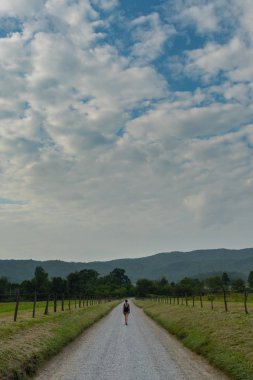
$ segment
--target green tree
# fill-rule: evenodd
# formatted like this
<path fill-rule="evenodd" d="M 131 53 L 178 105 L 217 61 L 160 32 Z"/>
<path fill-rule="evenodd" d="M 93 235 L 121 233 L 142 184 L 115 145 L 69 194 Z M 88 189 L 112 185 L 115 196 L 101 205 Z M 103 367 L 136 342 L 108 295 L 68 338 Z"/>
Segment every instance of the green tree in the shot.
<path fill-rule="evenodd" d="M 53 277 L 51 280 L 51 291 L 54 293 L 63 294 L 67 294 L 68 292 L 68 284 L 66 279 L 62 279 L 61 277 Z"/>
<path fill-rule="evenodd" d="M 44 293 L 48 292 L 50 287 L 50 283 L 48 278 L 48 274 L 41 266 L 37 266 L 35 269 L 35 272 L 33 280 L 32 280 L 34 284 L 34 287 L 37 292 Z"/>
<path fill-rule="evenodd" d="M 185 277 L 176 285 L 176 289 L 175 293 L 178 295 L 182 296 L 186 294 L 191 295 L 197 295 L 203 292 L 203 283 L 198 279 L 194 279 L 186 277 Z"/>
<path fill-rule="evenodd" d="M 10 287 L 10 284 L 7 278 L 7 277 L 2 276 L 1 278 L 0 276 L 0 294 L 5 294 L 9 291 Z"/>
<path fill-rule="evenodd" d="M 210 277 L 205 280 L 205 284 L 208 289 L 211 293 L 217 293 L 221 291 L 222 289 L 222 281 L 221 277 L 217 276 L 214 276 Z"/>
<path fill-rule="evenodd" d="M 248 284 L 251 289 L 253 288 L 253 272 L 252 270 L 249 274 L 248 279 Z"/>
<path fill-rule="evenodd" d="M 243 279 L 239 278 L 232 281 L 232 290 L 236 292 L 240 292 L 240 293 L 244 292 L 245 288 L 245 283 Z"/>
<path fill-rule="evenodd" d="M 78 272 L 70 273 L 67 278 L 68 288 L 70 293 L 72 294 L 85 293 L 85 294 L 92 293 L 91 288 L 93 288 L 97 282 L 98 277 L 99 273 L 94 270 L 89 269 L 85 269 Z"/>
<path fill-rule="evenodd" d="M 144 279 L 139 279 L 136 283 L 136 296 L 140 297 L 144 297 L 148 295 L 148 294 L 152 294 L 154 289 L 154 284 L 152 280 Z"/>
<path fill-rule="evenodd" d="M 21 283 L 20 288 L 21 292 L 24 293 L 30 294 L 34 292 L 35 288 L 34 281 L 32 280 L 25 280 Z"/>
<path fill-rule="evenodd" d="M 109 277 L 112 283 L 120 287 L 124 285 L 132 284 L 131 283 L 131 282 L 127 275 L 125 274 L 125 270 L 120 268 L 115 268 L 114 270 L 110 272 Z"/>
<path fill-rule="evenodd" d="M 166 295 L 170 294 L 171 288 L 171 287 L 168 280 L 164 275 L 160 280 L 156 281 L 153 282 L 154 289 L 153 292 L 158 295 Z"/>
<path fill-rule="evenodd" d="M 223 286 L 227 287 L 231 284 L 229 283 L 231 282 L 229 277 L 227 273 L 225 271 L 222 275 L 222 282 Z"/>

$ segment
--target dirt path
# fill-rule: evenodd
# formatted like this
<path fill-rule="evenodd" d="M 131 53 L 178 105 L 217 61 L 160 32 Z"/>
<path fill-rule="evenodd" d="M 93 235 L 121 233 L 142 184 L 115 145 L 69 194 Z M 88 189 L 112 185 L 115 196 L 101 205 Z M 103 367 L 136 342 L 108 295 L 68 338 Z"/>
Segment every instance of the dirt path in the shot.
<path fill-rule="evenodd" d="M 65 348 L 62 353 L 49 362 L 41 371 L 35 380 L 117 380 L 121 379 L 128 380 L 222 380 L 228 380 L 227 377 L 212 367 L 203 359 L 185 348 L 174 338 L 148 318 L 143 312 L 132 304 L 128 327 L 124 325 L 121 310 L 121 305 L 112 311 L 109 315 L 87 331 L 74 342 Z"/>

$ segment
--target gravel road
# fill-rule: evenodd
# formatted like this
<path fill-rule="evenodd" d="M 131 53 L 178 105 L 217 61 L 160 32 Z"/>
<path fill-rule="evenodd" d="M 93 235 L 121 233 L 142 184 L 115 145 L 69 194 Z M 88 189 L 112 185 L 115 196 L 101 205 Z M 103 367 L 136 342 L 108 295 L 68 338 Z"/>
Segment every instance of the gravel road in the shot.
<path fill-rule="evenodd" d="M 228 380 L 227 377 L 212 367 L 203 359 L 185 348 L 172 336 L 158 326 L 144 314 L 142 310 L 131 304 L 131 312 L 128 326 L 123 325 L 122 304 L 116 308 L 107 316 L 88 330 L 74 342 L 70 344 L 57 356 L 46 365 L 37 376 L 35 380 L 152 380 Z"/>

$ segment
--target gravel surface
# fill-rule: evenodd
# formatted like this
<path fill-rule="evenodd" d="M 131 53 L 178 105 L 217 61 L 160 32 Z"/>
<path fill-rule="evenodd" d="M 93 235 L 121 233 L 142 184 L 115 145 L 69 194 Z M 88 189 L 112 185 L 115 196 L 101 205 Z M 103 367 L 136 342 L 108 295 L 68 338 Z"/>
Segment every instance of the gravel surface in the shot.
<path fill-rule="evenodd" d="M 185 348 L 173 337 L 147 317 L 142 310 L 131 304 L 131 312 L 128 326 L 123 325 L 122 304 L 116 308 L 106 317 L 84 333 L 81 337 L 69 345 L 57 356 L 44 367 L 36 378 L 38 380 L 152 380 L 228 380 L 227 377 L 212 367 L 203 359 Z"/>

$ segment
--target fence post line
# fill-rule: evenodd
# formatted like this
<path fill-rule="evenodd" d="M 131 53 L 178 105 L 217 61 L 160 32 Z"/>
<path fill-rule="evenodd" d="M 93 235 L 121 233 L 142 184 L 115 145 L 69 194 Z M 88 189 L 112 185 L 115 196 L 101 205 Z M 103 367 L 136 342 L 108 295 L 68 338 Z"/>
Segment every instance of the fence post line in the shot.
<path fill-rule="evenodd" d="M 36 291 L 35 289 L 34 295 L 33 310 L 32 317 L 35 318 L 36 313 L 36 309 L 37 295 Z"/>
<path fill-rule="evenodd" d="M 61 306 L 61 310 L 64 311 L 64 294 L 62 294 L 62 299 Z"/>
<path fill-rule="evenodd" d="M 21 291 L 17 290 L 16 299 L 16 303 L 14 315 L 14 322 L 18 321 L 17 320 L 18 311 L 19 307 L 20 297 L 20 292 Z"/>

